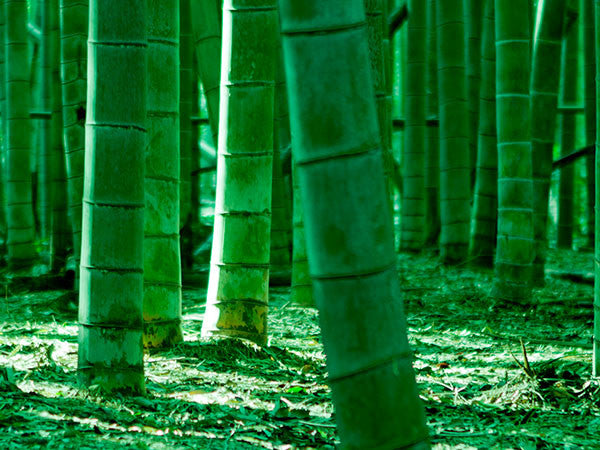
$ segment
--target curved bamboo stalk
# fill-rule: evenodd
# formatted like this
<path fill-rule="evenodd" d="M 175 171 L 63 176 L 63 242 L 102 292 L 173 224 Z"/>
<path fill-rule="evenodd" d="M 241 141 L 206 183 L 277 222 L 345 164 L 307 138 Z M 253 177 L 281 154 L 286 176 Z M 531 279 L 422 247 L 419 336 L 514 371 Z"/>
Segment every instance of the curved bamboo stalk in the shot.
<path fill-rule="evenodd" d="M 267 338 L 267 326 L 272 174 L 273 128 L 275 72 L 277 57 L 277 0 L 226 0 L 223 7 L 224 39 L 222 59 L 222 84 L 217 173 L 217 187 L 210 276 L 202 334 L 241 337 L 265 344 Z"/>
<path fill-rule="evenodd" d="M 425 219 L 425 187 L 424 182 L 425 160 L 425 143 L 426 125 L 425 120 L 426 98 L 425 79 L 424 75 L 426 68 L 426 34 L 427 14 L 426 3 L 422 0 L 408 0 L 409 14 L 407 36 L 407 46 L 408 50 L 406 66 L 405 93 L 405 120 L 403 168 L 403 175 L 401 233 L 400 248 L 404 250 L 418 251 L 422 249 L 424 241 Z"/>
<path fill-rule="evenodd" d="M 29 88 L 30 82 L 30 67 L 28 55 L 27 18 L 27 0 L 5 0 L 5 20 L 6 99 L 7 196 L 8 260 L 9 265 L 16 268 L 33 266 L 36 255 L 33 243 L 34 237 L 34 225 L 32 204 L 31 161 L 31 127 L 29 112 L 31 100 Z"/>
<path fill-rule="evenodd" d="M 403 312 L 398 290 L 391 213 L 388 204 L 373 88 L 369 70 L 366 22 L 361 0 L 304 1 L 284 0 L 280 2 L 284 52 L 288 87 L 293 144 L 306 220 L 307 249 L 328 364 L 329 378 L 342 448 L 427 448 L 427 432 L 411 366 Z"/>
<path fill-rule="evenodd" d="M 468 109 L 465 70 L 465 39 L 463 5 L 463 0 L 449 0 L 437 3 L 437 52 L 439 99 L 440 175 L 441 248 L 440 253 L 442 260 L 447 263 L 455 263 L 465 260 L 468 252 L 470 216 L 470 173 Z"/>
<path fill-rule="evenodd" d="M 535 257 L 533 265 L 532 281 L 534 285 L 539 286 L 544 284 L 544 270 L 547 248 L 547 225 L 549 194 L 549 186 L 552 169 L 552 149 L 554 141 L 560 68 L 560 52 L 564 19 L 566 8 L 566 0 L 543 0 L 538 3 L 538 21 L 534 35 L 534 41 L 530 92 L 531 98 L 531 140 L 533 160 L 533 168 Z"/>
<path fill-rule="evenodd" d="M 181 262 L 179 240 L 179 129 L 179 0 L 147 0 L 148 76 L 147 107 L 148 144 L 145 160 L 145 201 L 144 252 L 144 346 L 149 347 L 169 347 L 182 340 L 181 317 Z"/>
<path fill-rule="evenodd" d="M 80 264 L 81 246 L 82 206 L 84 170 L 85 132 L 87 75 L 87 45 L 89 10 L 89 0 L 60 0 L 61 63 L 63 132 L 66 166 L 67 188 L 69 217 L 71 222 L 74 258 L 77 268 Z M 77 270 L 77 280 L 79 277 L 79 270 Z"/>
<path fill-rule="evenodd" d="M 146 75 L 147 69 L 146 0 L 90 0 L 89 80 L 87 102 L 86 139 L 83 209 L 79 321 L 79 350 L 78 373 L 80 382 L 86 386 L 97 385 L 107 390 L 126 390 L 138 393 L 144 390 L 143 348 L 142 341 L 144 191 L 144 156 L 146 145 Z M 114 91 L 119 92 L 124 101 L 114 102 Z"/>
<path fill-rule="evenodd" d="M 530 133 L 530 98 L 529 94 L 530 54 L 529 18 L 526 13 L 528 0 L 495 0 L 496 82 L 497 137 L 498 155 L 498 220 L 497 243 L 493 297 L 518 302 L 529 300 L 531 293 L 532 264 L 534 255 L 533 224 L 533 212 L 532 159 Z"/>
<path fill-rule="evenodd" d="M 573 243 L 574 201 L 574 187 L 575 165 L 569 165 L 561 169 L 559 178 L 557 248 L 571 248 Z M 569 29 L 562 43 L 561 66 L 561 104 L 573 104 L 577 99 L 577 78 L 579 29 L 577 21 Z M 568 155 L 575 150 L 576 127 L 575 116 L 571 114 L 562 114 L 559 118 L 561 156 Z"/>
<path fill-rule="evenodd" d="M 496 124 L 496 83 L 495 72 L 496 68 L 494 0 L 485 0 L 485 15 L 483 23 L 481 76 L 478 141 L 478 150 L 470 248 L 470 253 L 474 264 L 486 267 L 493 267 L 494 253 L 496 242 L 497 210 L 497 147 Z"/>

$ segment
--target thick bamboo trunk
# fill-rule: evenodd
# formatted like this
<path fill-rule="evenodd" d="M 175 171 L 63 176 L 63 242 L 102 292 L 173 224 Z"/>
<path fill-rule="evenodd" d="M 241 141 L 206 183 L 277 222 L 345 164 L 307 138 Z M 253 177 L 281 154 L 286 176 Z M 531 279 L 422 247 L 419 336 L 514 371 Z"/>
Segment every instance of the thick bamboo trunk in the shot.
<path fill-rule="evenodd" d="M 530 55 L 529 18 L 525 13 L 529 0 L 495 0 L 496 80 L 497 139 L 498 151 L 498 227 L 493 296 L 507 301 L 524 302 L 530 298 L 532 267 L 534 252 L 533 227 L 533 212 L 532 159 L 530 135 L 530 97 L 529 93 Z"/>
<path fill-rule="evenodd" d="M 145 188 L 144 267 L 144 345 L 148 347 L 169 347 L 182 340 L 181 317 L 181 260 L 179 240 L 179 144 L 180 130 L 179 115 L 179 0 L 147 0 L 148 33 L 147 117 L 148 143 L 145 160 Z"/>
<path fill-rule="evenodd" d="M 144 390 L 142 310 L 143 300 L 144 174 L 144 164 L 146 145 L 146 77 L 147 69 L 146 0 L 90 0 L 89 81 L 87 102 L 86 138 L 81 267 L 79 311 L 79 355 L 78 370 L 80 382 L 86 386 L 97 385 L 106 390 L 129 390 L 137 393 Z M 119 92 L 124 101 L 114 102 L 114 92 Z"/>
<path fill-rule="evenodd" d="M 202 335 L 217 335 L 246 338 L 263 344 L 267 341 L 267 321 L 271 211 L 273 129 L 275 71 L 277 59 L 277 2 L 273 0 L 226 0 L 223 8 L 224 40 L 222 59 L 221 103 L 217 171 L 217 187 L 211 263 L 206 311 L 202 329 Z"/>
<path fill-rule="evenodd" d="M 28 55 L 27 16 L 27 0 L 5 0 L 5 36 L 6 80 L 6 98 L 7 196 L 8 264 L 16 268 L 32 266 L 36 257 L 34 245 L 34 225 L 32 203 L 32 183 L 30 170 L 31 166 L 32 148 L 31 133 L 32 129 L 29 117 L 30 103 L 30 67 Z"/>
<path fill-rule="evenodd" d="M 539 286 L 544 285 L 544 270 L 547 248 L 547 225 L 549 194 L 549 186 L 552 169 L 552 151 L 554 140 L 560 68 L 560 53 L 563 27 L 566 8 L 566 0 L 545 0 L 538 4 L 538 14 L 539 20 L 536 26 L 532 62 L 532 67 L 530 91 L 531 99 L 531 139 L 533 162 L 533 180 L 535 255 L 532 278 L 533 284 Z"/>
<path fill-rule="evenodd" d="M 468 252 L 470 216 L 470 173 L 468 103 L 467 98 L 465 64 L 465 33 L 463 7 L 463 0 L 447 0 L 436 4 L 437 28 L 437 52 L 439 99 L 440 173 L 441 242 L 440 255 L 445 263 L 457 263 L 466 259 Z"/>
<path fill-rule="evenodd" d="M 407 46 L 409 50 L 407 55 L 405 89 L 405 123 L 403 157 L 401 232 L 400 249 L 419 252 L 423 248 L 425 225 L 425 188 L 424 179 L 425 171 L 426 99 L 426 81 L 423 75 L 426 70 L 426 34 L 427 14 L 426 3 L 422 0 L 408 0 L 409 14 L 407 36 Z"/>
<path fill-rule="evenodd" d="M 471 235 L 470 252 L 474 264 L 485 267 L 492 267 L 496 242 L 497 212 L 497 163 L 496 108 L 496 80 L 495 76 L 496 64 L 494 6 L 494 0 L 485 0 L 485 15 L 483 23 L 481 74 L 478 141 L 478 150 Z"/>
<path fill-rule="evenodd" d="M 595 245 L 594 262 L 595 277 L 594 292 L 594 298 L 593 363 L 592 372 L 594 377 L 600 375 L 600 245 Z M 596 133 L 595 144 L 596 148 L 595 153 L 595 202 L 596 210 L 600 211 L 600 125 L 600 83 L 596 83 Z M 596 80 L 600 79 L 600 25 L 600 0 L 594 0 L 595 34 L 595 46 Z M 600 214 L 595 214 L 595 243 L 600 242 Z"/>
<path fill-rule="evenodd" d="M 362 0 L 302 1 L 284 0 L 280 2 L 284 51 L 288 87 L 293 144 L 306 220 L 307 250 L 328 364 L 329 378 L 342 448 L 426 448 L 427 432 L 412 370 L 396 270 L 391 212 L 388 205 L 374 92 L 369 71 L 367 33 Z"/>

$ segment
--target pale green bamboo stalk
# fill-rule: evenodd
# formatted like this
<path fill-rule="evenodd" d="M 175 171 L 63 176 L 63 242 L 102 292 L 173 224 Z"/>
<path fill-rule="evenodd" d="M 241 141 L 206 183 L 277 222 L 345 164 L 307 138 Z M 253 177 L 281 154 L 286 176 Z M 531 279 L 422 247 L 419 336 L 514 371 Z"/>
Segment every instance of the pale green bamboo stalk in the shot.
<path fill-rule="evenodd" d="M 4 262 L 7 251 L 7 235 L 8 231 L 6 202 L 7 188 L 6 172 L 7 144 L 6 138 L 7 134 L 6 83 L 5 32 L 5 13 L 4 0 L 0 0 L 0 121 L 0 137 L 1 141 L 0 152 L 0 217 L 2 217 L 2 243 L 0 249 L 1 254 L 0 261 Z"/>
<path fill-rule="evenodd" d="M 485 15 L 483 23 L 480 98 L 478 133 L 478 149 L 470 247 L 470 254 L 474 264 L 485 267 L 492 267 L 496 242 L 497 212 L 497 194 L 498 184 L 497 169 L 496 100 L 496 80 L 495 76 L 496 64 L 494 6 L 494 0 L 485 0 Z"/>
<path fill-rule="evenodd" d="M 78 372 L 80 382 L 85 386 L 97 385 L 106 390 L 124 390 L 140 393 L 144 391 L 143 346 L 143 320 L 142 315 L 143 293 L 144 179 L 144 159 L 146 147 L 146 75 L 147 69 L 146 0 L 90 0 L 88 84 L 84 189 L 83 204 L 81 271 L 79 309 L 79 351 Z M 115 90 L 129 101 L 114 102 Z"/>
<path fill-rule="evenodd" d="M 148 146 L 146 153 L 145 185 L 144 268 L 144 346 L 149 347 L 169 347 L 182 340 L 181 317 L 181 264 L 179 238 L 179 166 L 180 162 L 179 147 L 180 128 L 179 115 L 179 0 L 147 0 L 148 73 L 147 108 Z"/>
<path fill-rule="evenodd" d="M 426 3 L 422 0 L 408 0 L 408 6 L 409 14 L 407 36 L 407 46 L 409 50 L 407 56 L 405 86 L 405 121 L 403 155 L 401 234 L 400 249 L 419 252 L 423 248 L 425 225 L 425 186 L 424 182 L 425 168 L 426 102 L 426 83 L 424 74 L 426 70 L 426 34 L 427 14 Z"/>
<path fill-rule="evenodd" d="M 31 101 L 29 88 L 30 80 L 30 68 L 27 43 L 27 0 L 5 0 L 5 35 L 7 132 L 6 136 L 7 148 L 7 213 L 8 235 L 8 262 L 12 267 L 19 268 L 32 266 L 37 255 L 33 244 L 34 236 L 34 227 L 32 203 L 32 187 L 30 170 L 32 145 L 31 138 L 31 126 L 29 115 Z"/>
<path fill-rule="evenodd" d="M 497 137 L 498 153 L 498 225 L 494 283 L 492 295 L 497 298 L 510 301 L 523 302 L 529 300 L 531 293 L 532 264 L 534 256 L 532 162 L 530 126 L 530 97 L 529 93 L 530 59 L 530 43 L 529 18 L 525 13 L 529 0 L 495 0 L 496 82 Z"/>
<path fill-rule="evenodd" d="M 214 232 L 206 309 L 202 330 L 203 336 L 214 335 L 245 338 L 263 344 L 267 341 L 267 325 L 272 175 L 273 127 L 275 70 L 277 58 L 277 0 L 226 0 L 223 9 L 223 31 L 221 97 Z"/>

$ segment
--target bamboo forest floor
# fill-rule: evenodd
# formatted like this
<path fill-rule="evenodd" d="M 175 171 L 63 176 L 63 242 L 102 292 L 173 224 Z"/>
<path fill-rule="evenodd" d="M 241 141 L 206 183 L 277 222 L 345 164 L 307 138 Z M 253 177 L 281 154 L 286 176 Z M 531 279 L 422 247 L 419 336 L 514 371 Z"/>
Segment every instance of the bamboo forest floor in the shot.
<path fill-rule="evenodd" d="M 0 446 L 4 448 L 154 448 L 266 449 L 335 448 L 336 438 L 316 310 L 296 307 L 288 301 L 289 289 L 272 288 L 270 315 L 270 345 L 262 348 L 241 341 L 200 340 L 205 290 L 191 287 L 184 290 L 184 342 L 168 352 L 153 352 L 146 357 L 147 397 L 128 398 L 78 390 L 76 383 L 76 307 L 59 291 L 13 293 L 8 288 L 0 301 Z M 408 318 L 410 340 L 415 352 L 415 367 L 435 448 L 600 448 L 600 383 L 590 379 L 593 287 L 589 284 L 592 267 L 592 254 L 551 250 L 547 287 L 536 291 L 534 306 L 526 307 L 497 303 L 488 297 L 492 273 L 439 265 L 434 254 L 398 256 Z"/>

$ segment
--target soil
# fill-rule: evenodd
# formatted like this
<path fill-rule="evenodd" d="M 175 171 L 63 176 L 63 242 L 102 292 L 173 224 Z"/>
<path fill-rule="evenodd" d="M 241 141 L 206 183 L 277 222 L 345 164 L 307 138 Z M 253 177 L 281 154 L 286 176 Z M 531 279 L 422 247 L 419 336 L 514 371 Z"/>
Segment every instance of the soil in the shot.
<path fill-rule="evenodd" d="M 76 384 L 77 346 L 76 304 L 66 291 L 18 292 L 8 283 L 0 303 L 0 445 L 4 448 L 136 448 L 277 449 L 334 448 L 338 443 L 327 381 L 327 372 L 319 332 L 317 310 L 290 304 L 288 288 L 272 288 L 270 299 L 270 343 L 263 348 L 244 341 L 200 338 L 206 290 L 185 285 L 183 298 L 184 342 L 172 350 L 148 353 L 145 360 L 147 396 L 139 397 L 108 396 L 94 389 L 81 391 Z M 552 250 L 550 254 L 546 287 L 536 290 L 530 306 L 499 303 L 488 296 L 494 273 L 465 266 L 447 267 L 439 264 L 436 254 L 399 255 L 398 264 L 408 320 L 410 341 L 415 353 L 414 363 L 434 448 L 600 448 L 600 384 L 591 377 L 591 339 L 593 327 L 592 287 L 593 257 L 591 253 Z"/>

